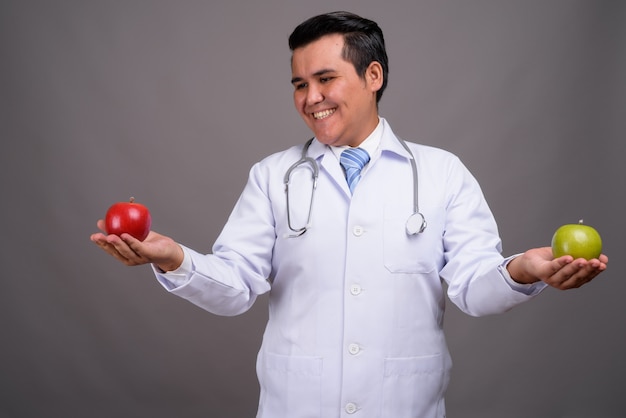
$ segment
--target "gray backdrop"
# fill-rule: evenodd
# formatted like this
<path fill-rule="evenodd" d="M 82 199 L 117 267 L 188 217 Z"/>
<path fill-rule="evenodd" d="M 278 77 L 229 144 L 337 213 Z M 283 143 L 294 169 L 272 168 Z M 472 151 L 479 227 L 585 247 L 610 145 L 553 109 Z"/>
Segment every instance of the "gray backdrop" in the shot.
<path fill-rule="evenodd" d="M 306 140 L 309 134 L 292 105 L 287 37 L 296 24 L 314 14 L 344 8 L 377 20 L 385 32 L 391 64 L 390 83 L 380 109 L 400 136 L 456 152 L 479 179 L 498 221 L 506 255 L 548 244 L 556 227 L 582 218 L 601 232 L 611 263 L 608 272 L 585 288 L 564 293 L 550 288 L 533 301 L 501 316 L 469 319 L 450 304 L 445 325 L 455 364 L 448 400 L 449 417 L 622 417 L 626 408 L 623 386 L 626 364 L 623 256 L 626 110 L 626 2 L 594 0 L 460 1 L 371 0 L 296 2 L 280 1 L 56 1 L 4 0 L 0 2 L 0 116 L 2 203 L 2 289 L 0 293 L 0 417 L 253 417 L 259 392 L 253 367 L 267 313 L 265 296 L 248 313 L 234 318 L 215 317 L 165 292 L 146 266 L 126 268 L 101 252 L 88 238 L 110 204 L 134 196 L 152 209 L 154 229 L 207 253 L 243 187 L 250 166 L 265 155 Z"/>

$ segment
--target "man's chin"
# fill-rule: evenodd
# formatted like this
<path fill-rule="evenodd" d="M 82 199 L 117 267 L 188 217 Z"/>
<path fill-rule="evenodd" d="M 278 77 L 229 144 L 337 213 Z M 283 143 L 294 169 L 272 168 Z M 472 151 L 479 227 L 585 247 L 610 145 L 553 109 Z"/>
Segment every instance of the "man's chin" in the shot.
<path fill-rule="evenodd" d="M 318 141 L 326 145 L 331 146 L 340 146 L 343 144 L 340 144 L 338 139 L 335 137 L 326 136 L 322 135 L 317 135 L 318 134 L 315 135 Z"/>

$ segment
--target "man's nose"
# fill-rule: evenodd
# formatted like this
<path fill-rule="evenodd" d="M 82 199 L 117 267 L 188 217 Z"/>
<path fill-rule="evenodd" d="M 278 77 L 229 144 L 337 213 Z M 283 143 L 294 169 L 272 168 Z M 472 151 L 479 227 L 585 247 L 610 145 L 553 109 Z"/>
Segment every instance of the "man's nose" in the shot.
<path fill-rule="evenodd" d="M 324 96 L 322 90 L 318 86 L 311 84 L 307 90 L 307 98 L 306 96 L 307 105 L 314 105 L 323 101 L 324 100 Z"/>

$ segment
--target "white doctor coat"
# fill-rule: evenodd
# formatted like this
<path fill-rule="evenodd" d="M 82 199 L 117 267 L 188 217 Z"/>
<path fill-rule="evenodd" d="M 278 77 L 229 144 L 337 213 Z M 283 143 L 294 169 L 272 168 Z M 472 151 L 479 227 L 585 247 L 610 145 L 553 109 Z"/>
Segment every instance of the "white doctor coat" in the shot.
<path fill-rule="evenodd" d="M 217 315 L 234 315 L 247 311 L 258 295 L 269 291 L 269 318 L 256 364 L 261 390 L 258 418 L 329 418 L 340 417 L 391 418 L 445 417 L 444 395 L 448 382 L 451 363 L 442 328 L 445 300 L 443 281 L 448 284 L 448 298 L 466 313 L 477 316 L 503 312 L 539 293 L 543 285 L 515 286 L 506 271 L 496 224 L 476 180 L 455 156 L 443 150 L 410 143 L 419 171 L 419 206 L 429 225 L 421 235 L 408 236 L 404 224 L 413 211 L 413 183 L 409 155 L 394 135 L 386 121 L 382 118 L 381 156 L 371 163 L 352 196 L 337 158 L 328 147 L 314 140 L 307 154 L 318 162 L 320 171 L 313 204 L 310 229 L 300 237 L 291 239 L 286 216 L 287 207 L 283 181 L 286 170 L 301 157 L 302 144 L 268 157 L 251 168 L 249 181 L 209 256 L 185 248 L 185 262 L 176 272 L 156 275 L 163 285 L 171 292 Z M 292 225 L 299 227 L 305 224 L 311 195 L 310 170 L 304 166 L 294 172 L 290 189 Z M 186 282 L 175 287 L 170 279 L 183 277 Z"/>

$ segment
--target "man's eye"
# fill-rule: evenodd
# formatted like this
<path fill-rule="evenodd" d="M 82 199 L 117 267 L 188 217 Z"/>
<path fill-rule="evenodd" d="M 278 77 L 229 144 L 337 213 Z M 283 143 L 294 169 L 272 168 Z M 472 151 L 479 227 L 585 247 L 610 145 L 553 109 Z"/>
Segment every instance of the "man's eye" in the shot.
<path fill-rule="evenodd" d="M 297 83 L 299 84 L 295 84 L 295 89 L 298 90 L 305 88 L 307 85 L 307 83 Z"/>
<path fill-rule="evenodd" d="M 321 83 L 326 83 L 332 80 L 334 78 L 332 77 L 323 77 L 319 79 Z"/>

